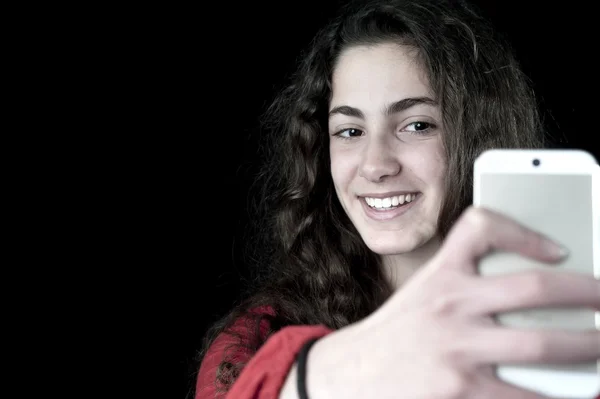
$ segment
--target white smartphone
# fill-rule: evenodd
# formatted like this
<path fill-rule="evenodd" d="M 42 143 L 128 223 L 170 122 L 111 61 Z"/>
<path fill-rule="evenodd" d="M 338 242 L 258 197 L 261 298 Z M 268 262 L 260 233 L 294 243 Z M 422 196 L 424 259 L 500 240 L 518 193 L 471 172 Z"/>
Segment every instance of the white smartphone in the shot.
<path fill-rule="evenodd" d="M 540 268 L 561 272 L 577 272 L 600 278 L 600 167 L 594 157 L 586 151 L 571 149 L 494 149 L 483 152 L 474 162 L 474 205 L 498 211 L 526 226 L 544 234 L 569 249 L 569 256 L 564 262 L 549 269 L 548 265 L 509 253 L 494 253 L 483 258 L 479 265 L 479 274 L 489 276 Z M 509 383 L 552 397 L 567 399 L 594 399 L 600 394 L 600 361 L 593 363 L 564 366 L 548 365 L 498 365 L 497 376 Z M 496 315 L 497 323 L 516 328 L 539 329 L 580 330 L 600 329 L 600 313 L 590 309 L 553 309 L 529 309 Z"/>

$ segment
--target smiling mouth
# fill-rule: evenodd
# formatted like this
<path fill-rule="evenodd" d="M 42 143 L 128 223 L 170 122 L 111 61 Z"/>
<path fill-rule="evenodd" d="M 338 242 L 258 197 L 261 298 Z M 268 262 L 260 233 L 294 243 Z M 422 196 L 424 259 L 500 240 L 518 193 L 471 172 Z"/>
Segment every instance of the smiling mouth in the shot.
<path fill-rule="evenodd" d="M 417 198 L 418 193 L 409 193 L 400 195 L 383 198 L 364 197 L 364 199 L 369 208 L 379 211 L 386 211 L 395 209 L 403 206 L 409 204 Z"/>

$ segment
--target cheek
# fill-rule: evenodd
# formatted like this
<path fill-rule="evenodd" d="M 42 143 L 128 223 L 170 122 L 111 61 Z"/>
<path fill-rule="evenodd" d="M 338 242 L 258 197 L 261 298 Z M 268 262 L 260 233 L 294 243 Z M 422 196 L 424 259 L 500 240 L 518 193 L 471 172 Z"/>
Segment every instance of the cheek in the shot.
<path fill-rule="evenodd" d="M 343 168 L 339 166 L 339 164 L 332 163 L 331 168 L 331 174 L 334 186 L 336 191 L 339 196 L 341 190 L 348 184 L 348 177 Z"/>
<path fill-rule="evenodd" d="M 429 183 L 433 202 L 430 204 L 435 208 L 435 212 L 438 216 L 442 206 L 445 200 L 446 194 L 446 186 L 445 182 L 446 178 L 446 167 L 444 163 L 440 165 L 436 166 L 436 168 L 431 170 L 431 174 L 429 178 Z"/>
<path fill-rule="evenodd" d="M 336 188 L 341 188 L 347 184 L 351 178 L 352 172 L 351 164 L 349 161 L 347 154 L 341 154 L 335 150 L 330 153 L 330 167 L 332 178 Z"/>
<path fill-rule="evenodd" d="M 430 171 L 430 178 L 435 185 L 439 187 L 442 187 L 445 179 L 446 172 L 446 168 L 445 163 L 444 164 L 441 160 L 437 162 L 439 163 L 435 163 L 432 167 Z"/>
<path fill-rule="evenodd" d="M 344 190 L 347 185 L 345 182 L 343 172 L 336 162 L 335 164 L 333 157 L 330 167 L 332 180 L 333 184 L 333 188 L 336 196 L 339 202 L 345 210 L 346 209 L 345 202 L 343 198 L 344 196 Z"/>
<path fill-rule="evenodd" d="M 422 178 L 430 183 L 435 189 L 442 190 L 444 186 L 444 181 L 445 181 L 447 165 L 446 166 L 445 156 L 441 147 L 441 143 L 438 142 L 432 150 L 430 154 L 428 162 L 422 165 L 424 173 Z"/>
<path fill-rule="evenodd" d="M 429 188 L 434 195 L 437 203 L 438 202 L 442 203 L 443 199 L 445 190 L 445 174 L 442 168 L 433 171 L 428 177 L 428 182 Z"/>

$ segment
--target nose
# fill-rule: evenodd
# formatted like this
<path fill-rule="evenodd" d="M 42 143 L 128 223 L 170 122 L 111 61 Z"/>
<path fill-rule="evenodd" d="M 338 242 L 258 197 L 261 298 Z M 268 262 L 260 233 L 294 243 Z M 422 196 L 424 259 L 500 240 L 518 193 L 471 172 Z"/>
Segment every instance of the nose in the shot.
<path fill-rule="evenodd" d="M 396 175 L 401 171 L 401 166 L 392 146 L 384 140 L 376 139 L 372 139 L 363 149 L 362 159 L 359 169 L 359 175 L 364 178 L 372 182 L 381 182 L 387 177 Z"/>

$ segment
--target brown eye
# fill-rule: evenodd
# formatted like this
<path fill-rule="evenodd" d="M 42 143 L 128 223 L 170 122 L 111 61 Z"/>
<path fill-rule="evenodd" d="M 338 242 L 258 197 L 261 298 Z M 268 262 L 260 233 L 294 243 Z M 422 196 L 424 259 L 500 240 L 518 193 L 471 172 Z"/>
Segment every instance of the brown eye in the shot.
<path fill-rule="evenodd" d="M 363 133 L 361 130 L 352 128 L 348 128 L 350 129 L 344 129 L 335 134 L 337 135 L 335 136 L 339 136 L 343 138 L 349 138 L 358 137 L 362 135 Z"/>
<path fill-rule="evenodd" d="M 432 129 L 436 126 L 432 124 L 427 122 L 418 121 L 416 122 L 411 123 L 404 129 L 410 132 L 420 133 L 423 132 L 427 132 Z"/>

